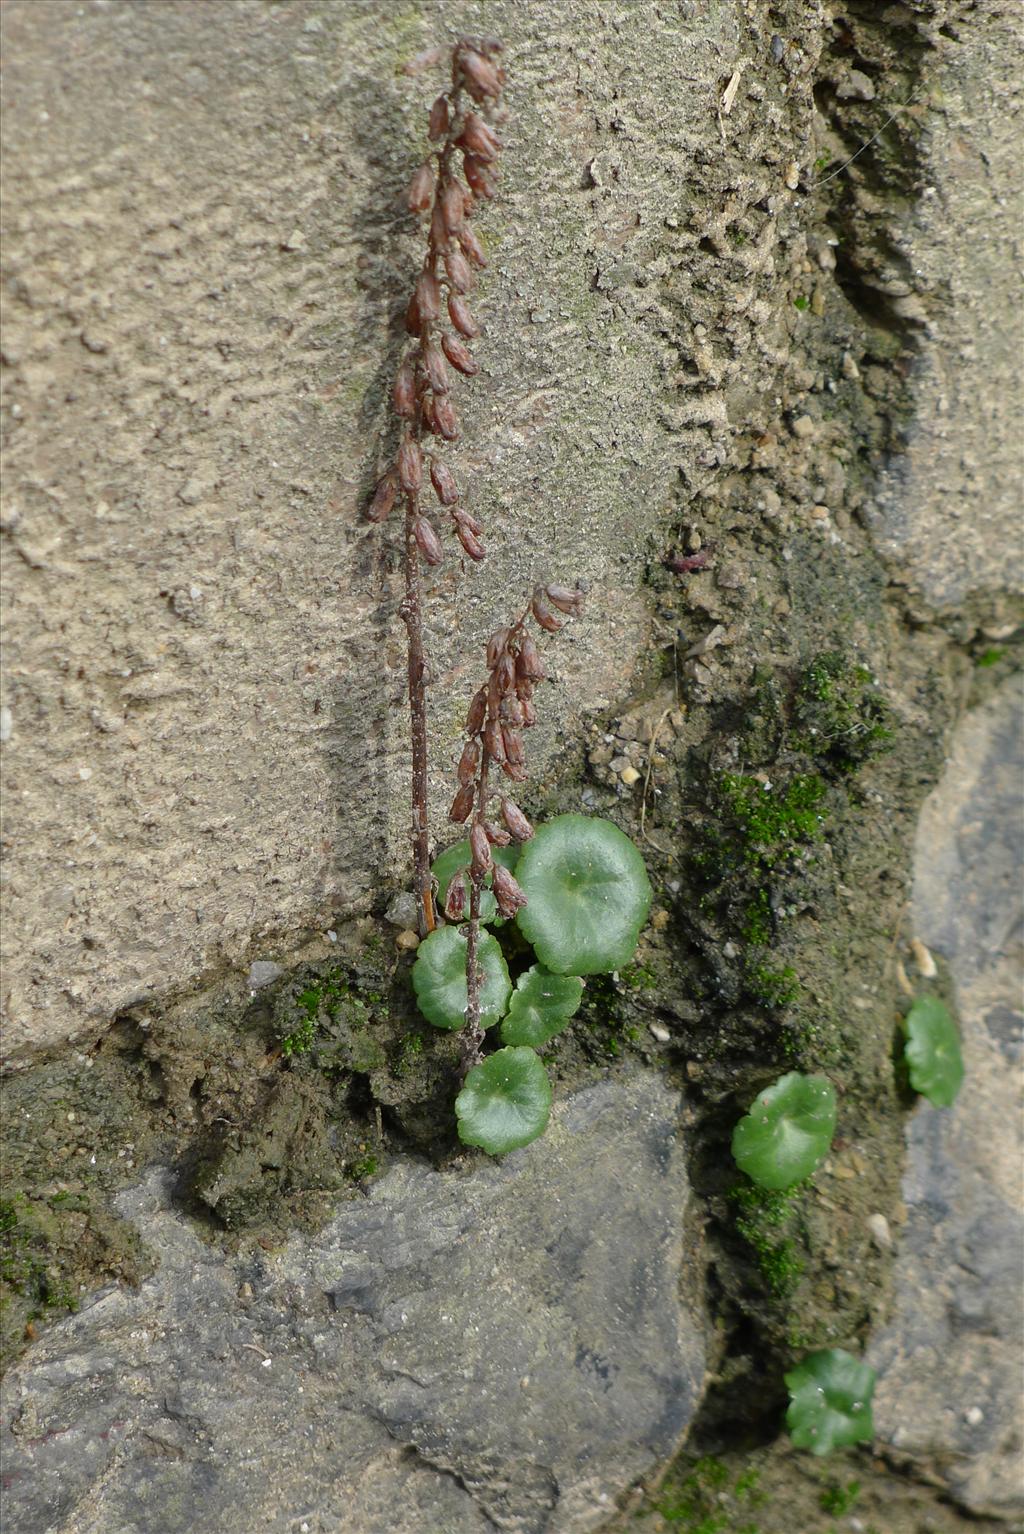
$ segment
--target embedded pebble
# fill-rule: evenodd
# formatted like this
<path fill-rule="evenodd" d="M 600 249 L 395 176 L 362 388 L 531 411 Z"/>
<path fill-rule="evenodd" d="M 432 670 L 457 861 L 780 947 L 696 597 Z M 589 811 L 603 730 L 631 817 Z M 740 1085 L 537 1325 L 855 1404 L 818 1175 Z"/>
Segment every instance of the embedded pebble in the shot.
<path fill-rule="evenodd" d="M 964 1419 L 968 1425 L 974 1427 L 980 1425 L 984 1418 L 984 1413 L 982 1409 L 976 1405 L 967 1409 L 964 1413 Z"/>
<path fill-rule="evenodd" d="M 632 787 L 640 780 L 641 774 L 635 767 L 629 765 L 619 773 L 620 779 L 627 787 Z"/>
<path fill-rule="evenodd" d="M 612 759 L 609 764 L 611 771 L 617 774 L 621 774 L 632 765 L 628 756 L 624 755 L 620 755 Z"/>
<path fill-rule="evenodd" d="M 385 912 L 385 919 L 390 923 L 401 928 L 415 927 L 418 920 L 418 903 L 415 895 L 407 890 L 394 895 Z"/>
<path fill-rule="evenodd" d="M 5 706 L 0 709 L 0 743 L 7 743 L 11 739 L 13 732 L 13 718 L 11 709 Z"/>
<path fill-rule="evenodd" d="M 420 939 L 416 931 L 409 928 L 398 933 L 395 941 L 398 948 L 404 950 L 411 951 L 419 947 Z"/>
<path fill-rule="evenodd" d="M 887 1251 L 892 1248 L 892 1237 L 888 1221 L 884 1214 L 877 1212 L 867 1216 L 866 1224 L 872 1240 L 880 1250 Z"/>
<path fill-rule="evenodd" d="M 797 438 L 805 440 L 811 438 L 815 433 L 815 422 L 811 416 L 804 414 L 793 421 L 791 430 Z"/>
<path fill-rule="evenodd" d="M 258 990 L 271 984 L 279 978 L 284 972 L 283 967 L 272 961 L 255 961 L 251 964 L 248 974 L 248 985 L 251 990 Z"/>
<path fill-rule="evenodd" d="M 923 978 L 929 979 L 936 978 L 938 971 L 935 962 L 929 950 L 919 938 L 915 937 L 911 940 L 911 947 L 916 965 Z"/>
<path fill-rule="evenodd" d="M 670 1031 L 662 1025 L 658 1023 L 649 1023 L 649 1030 L 654 1039 L 661 1043 L 666 1043 L 670 1041 L 671 1037 Z"/>
<path fill-rule="evenodd" d="M 657 907 L 651 912 L 650 921 L 650 926 L 655 930 L 662 930 L 667 926 L 670 918 L 669 913 L 665 908 Z"/>

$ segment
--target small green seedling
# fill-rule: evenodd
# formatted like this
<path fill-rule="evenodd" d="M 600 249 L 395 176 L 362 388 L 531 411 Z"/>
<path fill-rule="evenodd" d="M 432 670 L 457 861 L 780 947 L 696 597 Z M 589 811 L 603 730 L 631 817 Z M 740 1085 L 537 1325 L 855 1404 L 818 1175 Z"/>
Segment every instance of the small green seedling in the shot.
<path fill-rule="evenodd" d="M 555 973 L 571 975 L 612 972 L 630 963 L 651 902 L 652 892 L 642 857 L 630 839 L 611 822 L 595 817 L 564 814 L 541 826 L 523 848 L 515 875 L 529 902 L 517 915 L 518 925 L 544 965 Z"/>
<path fill-rule="evenodd" d="M 957 1027 L 947 1008 L 935 996 L 920 996 L 913 1004 L 904 1022 L 907 1039 L 904 1050 L 911 1086 L 937 1107 L 949 1107 L 954 1102 L 963 1080 L 964 1070 Z"/>
<path fill-rule="evenodd" d="M 873 1436 L 871 1400 L 875 1382 L 874 1370 L 844 1350 L 831 1349 L 812 1353 L 784 1377 L 791 1397 L 786 1420 L 793 1444 L 822 1457 L 833 1449 L 870 1441 Z"/>
<path fill-rule="evenodd" d="M 491 1155 L 502 1155 L 528 1144 L 543 1134 L 548 1122 L 552 1097 L 552 1089 L 545 1069 L 535 1051 L 528 1047 L 501 1048 L 471 1069 L 455 1104 L 460 1138 L 464 1144 L 479 1146 Z"/>
<path fill-rule="evenodd" d="M 827 1154 L 835 1130 L 836 1104 L 834 1088 L 828 1079 L 819 1075 L 808 1076 L 793 1072 L 785 1075 L 760 1094 L 745 1117 L 737 1124 L 732 1137 L 732 1153 L 739 1168 L 761 1187 L 779 1191 L 787 1189 L 811 1175 Z"/>

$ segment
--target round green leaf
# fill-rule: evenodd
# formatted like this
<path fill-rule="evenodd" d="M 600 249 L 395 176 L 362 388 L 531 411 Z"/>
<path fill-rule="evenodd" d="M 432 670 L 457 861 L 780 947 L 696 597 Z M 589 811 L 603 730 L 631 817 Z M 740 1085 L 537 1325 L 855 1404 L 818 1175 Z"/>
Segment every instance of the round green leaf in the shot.
<path fill-rule="evenodd" d="M 436 1027 L 457 1031 L 464 1026 L 467 1001 L 466 965 L 467 932 L 464 926 L 450 925 L 433 930 L 420 944 L 412 970 L 412 980 L 420 1011 Z M 512 988 L 504 958 L 496 939 L 483 930 L 479 935 L 478 957 L 482 972 L 481 999 L 481 1023 L 485 1029 L 498 1022 L 504 1011 Z"/>
<path fill-rule="evenodd" d="M 464 838 L 447 849 L 437 857 L 432 865 L 432 872 L 438 883 L 437 903 L 442 910 L 449 884 L 458 869 L 468 868 L 471 860 L 470 842 Z M 490 889 L 491 876 L 489 874 L 485 882 L 488 887 L 481 892 L 481 905 L 480 920 L 485 923 L 501 924 L 502 920 L 498 915 L 496 899 Z M 520 848 L 514 843 L 506 847 L 492 846 L 492 854 L 495 860 L 514 873 L 520 854 Z M 466 914 L 468 918 L 469 901 L 467 891 Z"/>
<path fill-rule="evenodd" d="M 463 1143 L 480 1146 L 491 1155 L 501 1155 L 531 1142 L 543 1134 L 548 1122 L 552 1095 L 551 1086 L 543 1065 L 534 1050 L 526 1047 L 500 1049 L 469 1071 L 455 1103 L 459 1136 Z"/>
<path fill-rule="evenodd" d="M 518 979 L 507 1014 L 501 1025 L 501 1038 L 505 1045 L 539 1047 L 561 1031 L 579 1007 L 583 992 L 583 981 L 577 977 L 552 974 L 541 966 L 535 964 Z"/>
<path fill-rule="evenodd" d="M 817 1167 L 827 1153 L 835 1130 L 836 1104 L 834 1088 L 826 1077 L 793 1072 L 785 1075 L 760 1094 L 745 1117 L 736 1125 L 732 1139 L 732 1152 L 737 1165 L 756 1183 L 771 1190 L 784 1190 L 808 1177 Z"/>
<path fill-rule="evenodd" d="M 871 1401 L 876 1376 L 870 1367 L 843 1350 L 831 1349 L 812 1353 L 784 1377 L 791 1399 L 786 1418 L 793 1444 L 822 1456 L 834 1449 L 872 1440 L 873 1432 Z"/>
<path fill-rule="evenodd" d="M 541 825 L 522 850 L 515 875 L 528 900 L 515 919 L 547 970 L 564 975 L 581 975 L 614 971 L 630 962 L 653 895 L 642 857 L 630 839 L 610 821 L 594 817 L 563 815 Z"/>
<path fill-rule="evenodd" d="M 952 1106 L 965 1076 L 957 1027 L 948 1010 L 937 997 L 921 996 L 913 1003 L 905 1022 L 908 1037 L 904 1051 L 912 1087 L 937 1107 Z"/>

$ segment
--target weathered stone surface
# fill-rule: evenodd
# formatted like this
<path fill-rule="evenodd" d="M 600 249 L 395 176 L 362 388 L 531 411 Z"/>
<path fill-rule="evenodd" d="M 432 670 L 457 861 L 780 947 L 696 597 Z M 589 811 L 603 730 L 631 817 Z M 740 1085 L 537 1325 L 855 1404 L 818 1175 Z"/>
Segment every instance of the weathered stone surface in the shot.
<path fill-rule="evenodd" d="M 5 7 L 5 298 L 7 612 L 4 752 L 8 857 L 4 921 L 8 1056 L 102 1028 L 114 1012 L 266 951 L 268 934 L 290 945 L 358 909 L 408 861 L 404 660 L 396 539 L 360 516 L 393 445 L 387 398 L 403 341 L 398 319 L 423 251 L 401 196 L 425 145 L 425 115 L 444 66 L 410 77 L 400 66 L 450 36 L 460 21 L 441 0 L 411 10 L 363 0 L 326 4 L 173 0 L 160 6 L 19 0 Z M 648 539 L 681 462 L 709 449 L 726 421 L 720 391 L 703 386 L 683 426 L 664 411 L 680 361 L 647 275 L 665 232 L 690 216 L 685 170 L 697 145 L 718 142 L 712 103 L 743 28 L 742 8 L 726 2 L 700 18 L 645 0 L 623 21 L 594 0 L 527 6 L 489 4 L 485 25 L 507 41 L 511 81 L 501 197 L 479 220 L 492 263 L 479 288 L 481 375 L 458 391 L 465 438 L 453 462 L 469 503 L 487 525 L 488 563 L 464 573 L 453 551 L 433 578 L 427 621 L 434 686 L 436 823 L 443 824 L 461 716 L 482 667 L 481 641 L 540 578 L 591 583 L 590 612 L 555 643 L 531 761 L 538 775 L 580 715 L 626 690 L 649 627 L 642 581 Z"/>
<path fill-rule="evenodd" d="M 976 597 L 980 615 L 996 630 L 1015 624 L 1004 598 L 1024 590 L 1024 547 L 1020 527 L 1020 330 L 1017 299 L 1021 278 L 1020 232 L 1024 215 L 1019 169 L 1022 102 L 1019 9 L 1011 0 L 986 0 L 968 11 L 955 5 L 936 18 L 932 38 L 936 67 L 919 148 L 918 197 L 907 211 L 889 257 L 887 304 L 922 342 L 912 381 L 914 412 L 905 453 L 889 462 L 878 490 L 879 538 L 906 580 L 936 606 L 947 610 Z"/>
<path fill-rule="evenodd" d="M 945 957 L 955 977 L 967 1077 L 952 1110 L 919 1104 L 910 1123 L 904 1193 L 908 1214 L 897 1264 L 896 1310 L 892 1323 L 873 1341 L 868 1358 L 879 1371 L 875 1419 L 879 1437 L 898 1452 L 927 1462 L 961 1502 L 975 1512 L 1024 1512 L 1020 1387 L 1024 1320 L 1024 1197 L 1020 1101 L 1022 917 L 1019 878 L 1024 852 L 1019 793 L 1024 774 L 1021 746 L 1021 688 L 1014 678 L 987 705 L 966 717 L 957 733 L 945 776 L 927 802 L 918 831 L 913 909 L 917 933 L 933 951 Z"/>
<path fill-rule="evenodd" d="M 558 1107 L 545 1139 L 497 1164 L 479 1160 L 443 1173 L 413 1162 L 397 1165 L 360 1202 L 345 1204 L 315 1240 L 293 1238 L 282 1252 L 230 1258 L 203 1242 L 169 1201 L 166 1173 L 154 1172 L 121 1202 L 160 1261 L 138 1292 L 111 1288 L 36 1344 L 4 1383 L 5 1529 L 11 1534 L 249 1534 L 256 1529 L 343 1534 L 514 1531 L 572 1534 L 596 1528 L 613 1509 L 615 1496 L 673 1450 L 701 1399 L 706 1335 L 699 1250 L 689 1244 L 684 1153 L 676 1134 L 679 1100 L 653 1073 L 587 1089 Z"/>

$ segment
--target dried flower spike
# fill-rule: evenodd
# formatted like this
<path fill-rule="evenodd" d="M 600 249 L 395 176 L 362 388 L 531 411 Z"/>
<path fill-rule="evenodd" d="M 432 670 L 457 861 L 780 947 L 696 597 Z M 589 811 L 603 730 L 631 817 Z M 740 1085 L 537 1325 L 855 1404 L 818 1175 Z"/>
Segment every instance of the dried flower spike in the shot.
<path fill-rule="evenodd" d="M 449 367 L 469 378 L 479 366 L 462 342 L 436 328 L 446 303 L 452 326 L 467 340 L 481 333 L 462 298 L 473 284 L 472 266 L 483 266 L 483 249 L 470 224 L 478 196 L 489 197 L 495 184 L 493 165 L 502 144 L 487 118 L 499 103 L 505 74 L 498 62 L 502 46 L 492 40 L 461 38 L 451 53 L 452 88 L 435 98 L 429 112 L 428 137 L 433 150 L 411 179 L 407 201 L 413 214 L 430 214 L 425 258 L 406 309 L 404 323 L 412 344 L 395 380 L 391 401 L 404 427 L 394 466 L 379 482 L 367 512 L 369 521 L 384 522 L 401 493 L 405 508 L 405 597 L 401 609 L 408 631 L 408 669 L 412 746 L 412 831 L 415 879 L 424 933 L 436 926 L 430 877 L 427 814 L 427 722 L 425 689 L 428 670 L 424 653 L 419 561 L 436 567 L 444 554 L 436 528 L 419 507 L 424 461 L 422 441 L 426 435 L 452 442 L 459 436 L 458 416 L 450 396 Z M 480 524 L 458 505 L 459 491 L 451 471 L 430 453 L 430 479 L 441 505 L 450 510 L 452 524 L 463 550 L 473 559 L 484 558 Z M 462 788 L 452 806 L 451 819 L 463 821 L 472 809 L 472 784 L 468 804 Z M 410 71 L 414 74 L 427 67 L 436 54 L 428 50 Z M 460 160 L 467 180 L 459 178 Z M 467 107 L 466 94 L 477 104 Z"/>

